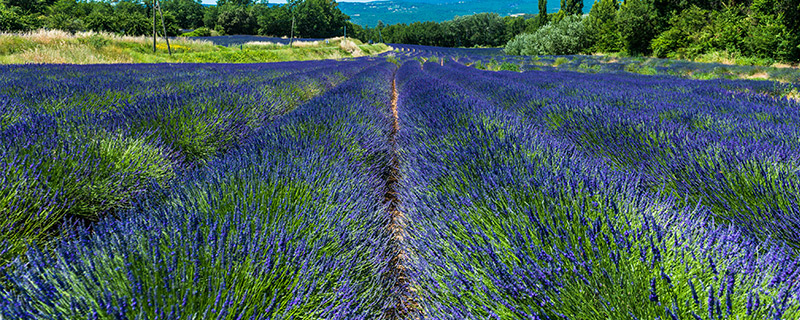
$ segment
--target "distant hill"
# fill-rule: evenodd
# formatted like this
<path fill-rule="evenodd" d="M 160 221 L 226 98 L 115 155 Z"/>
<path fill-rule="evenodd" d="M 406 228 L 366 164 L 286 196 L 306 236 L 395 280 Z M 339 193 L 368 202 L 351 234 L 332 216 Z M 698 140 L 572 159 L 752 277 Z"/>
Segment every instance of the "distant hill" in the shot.
<path fill-rule="evenodd" d="M 364 3 L 350 2 L 339 2 L 339 7 L 344 13 L 350 15 L 352 23 L 374 27 L 380 20 L 387 24 L 404 23 L 410 23 L 418 21 L 433 21 L 440 22 L 452 19 L 456 16 L 461 16 L 484 12 L 495 12 L 503 16 L 526 13 L 531 14 L 538 13 L 538 0 L 522 0 L 518 1 L 502 0 L 387 0 Z M 557 12 L 560 7 L 560 0 L 548 0 L 548 12 Z M 584 0 L 584 12 L 588 13 L 594 0 Z"/>

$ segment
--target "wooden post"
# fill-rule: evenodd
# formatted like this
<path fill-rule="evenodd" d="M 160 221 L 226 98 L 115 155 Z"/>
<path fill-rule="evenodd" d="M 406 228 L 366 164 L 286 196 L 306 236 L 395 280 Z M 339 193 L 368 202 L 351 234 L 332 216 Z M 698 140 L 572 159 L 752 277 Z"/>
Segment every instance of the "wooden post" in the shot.
<path fill-rule="evenodd" d="M 164 34 L 164 37 L 167 44 L 169 55 L 171 55 L 171 48 L 169 43 L 168 36 L 166 30 L 164 19 L 163 12 L 161 9 L 160 4 L 158 0 L 155 0 L 155 3 L 158 4 L 158 10 L 160 14 L 161 18 L 162 26 Z"/>
<path fill-rule="evenodd" d="M 292 20 L 292 24 L 290 34 L 290 42 L 289 46 L 292 47 L 294 34 L 295 24 L 295 18 L 293 14 Z"/>
<path fill-rule="evenodd" d="M 155 0 L 153 0 L 153 4 L 152 2 L 153 8 L 152 12 L 153 14 L 153 53 L 156 53 L 156 39 L 157 35 L 156 28 L 156 13 Z"/>

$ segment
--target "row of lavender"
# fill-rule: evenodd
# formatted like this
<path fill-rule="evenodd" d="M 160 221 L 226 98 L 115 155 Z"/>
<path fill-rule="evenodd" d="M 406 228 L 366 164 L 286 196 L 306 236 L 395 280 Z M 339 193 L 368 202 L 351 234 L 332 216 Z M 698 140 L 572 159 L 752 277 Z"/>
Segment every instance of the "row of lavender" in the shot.
<path fill-rule="evenodd" d="M 583 73 L 634 73 L 652 75 L 668 75 L 694 79 L 767 79 L 779 81 L 784 83 L 765 82 L 761 87 L 770 86 L 768 93 L 780 94 L 800 90 L 800 69 L 791 67 L 780 67 L 749 65 L 734 65 L 718 63 L 702 63 L 680 60 L 634 57 L 619 57 L 576 55 L 560 56 L 506 56 L 501 49 L 447 48 L 413 45 L 391 44 L 401 55 L 421 59 L 429 59 L 434 56 L 438 59 L 449 59 L 478 68 L 549 71 L 575 71 Z"/>
<path fill-rule="evenodd" d="M 798 243 L 796 234 L 798 163 L 797 103 L 745 91 L 757 83 L 724 81 L 702 82 L 660 77 L 541 72 L 485 72 L 454 63 L 406 63 L 398 72 L 401 170 L 401 209 L 409 219 L 410 239 L 406 247 L 413 262 L 413 282 L 423 317 L 439 319 L 488 318 L 648 319 L 795 318 L 800 314 L 800 267 L 793 246 Z"/>
<path fill-rule="evenodd" d="M 33 241 L 46 241 L 58 233 L 63 223 L 92 221 L 130 207 L 131 200 L 158 185 L 164 185 L 184 171 L 201 165 L 241 143 L 261 127 L 305 101 L 336 86 L 375 62 L 364 61 L 352 63 L 323 62 L 233 66 L 229 65 L 44 66 L 3 66 L 0 93 L 0 210 L 5 215 L 0 225 L 0 267 L 21 253 Z"/>
<path fill-rule="evenodd" d="M 753 93 L 771 84 L 760 81 L 736 81 L 718 80 L 702 82 L 665 77 L 651 77 L 624 75 L 583 75 L 571 73 L 545 73 L 509 74 L 489 74 L 481 80 L 463 82 L 463 74 L 452 72 L 444 76 L 474 88 L 484 96 L 520 113 L 534 125 L 575 144 L 585 152 L 601 157 L 613 166 L 629 169 L 646 178 L 645 187 L 653 190 L 664 189 L 691 203 L 703 202 L 715 217 L 731 221 L 759 236 L 780 239 L 790 246 L 800 245 L 800 234 L 796 234 L 800 185 L 800 133 L 797 129 L 800 112 L 796 101 Z M 467 68 L 452 63 L 454 68 L 469 72 Z M 510 83 L 498 88 L 496 81 L 505 81 Z"/>
<path fill-rule="evenodd" d="M 386 271 L 389 256 L 386 207 L 383 202 L 384 182 L 380 174 L 387 168 L 390 154 L 386 140 L 391 128 L 389 102 L 394 65 L 386 62 L 365 67 L 351 62 L 346 68 L 365 69 L 343 84 L 301 106 L 297 110 L 253 131 L 240 146 L 202 167 L 187 173 L 137 201 L 135 209 L 120 212 L 118 218 L 103 219 L 90 229 L 73 232 L 51 246 L 51 253 L 33 249 L 11 266 L 6 287 L 0 291 L 0 315 L 15 319 L 271 319 L 310 318 L 373 319 L 381 317 L 391 284 L 381 277 Z"/>

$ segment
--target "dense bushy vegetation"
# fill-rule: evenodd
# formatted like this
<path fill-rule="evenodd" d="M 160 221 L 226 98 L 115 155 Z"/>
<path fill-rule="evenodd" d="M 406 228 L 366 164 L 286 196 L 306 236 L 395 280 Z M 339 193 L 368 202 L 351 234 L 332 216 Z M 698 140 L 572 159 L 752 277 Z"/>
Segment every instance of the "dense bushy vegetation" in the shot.
<path fill-rule="evenodd" d="M 691 59 L 722 52 L 729 57 L 752 57 L 766 63 L 773 61 L 800 62 L 800 1 L 794 0 L 767 1 L 763 0 L 744 1 L 726 5 L 713 1 L 690 2 L 650 0 L 627 0 L 621 3 L 614 0 L 597 0 L 588 15 L 587 32 L 591 34 L 589 45 L 584 48 L 582 52 L 621 52 L 633 55 L 654 55 L 660 57 Z M 564 29 L 557 26 L 558 21 L 550 21 L 550 25 L 544 27 L 535 33 L 535 38 L 524 33 L 506 45 L 510 54 L 521 54 L 520 47 L 543 47 L 542 43 L 550 43 L 552 38 L 564 36 Z M 542 52 L 546 54 L 564 54 L 555 45 L 553 50 Z"/>
<path fill-rule="evenodd" d="M 765 64 L 777 61 L 800 62 L 800 0 L 749 0 L 724 3 L 719 1 L 637 0 L 597 0 L 580 23 L 569 16 L 580 16 L 584 10 L 582 1 L 561 0 L 561 11 L 547 14 L 547 0 L 541 0 L 539 14 L 502 17 L 494 13 L 483 13 L 455 18 L 449 21 L 386 25 L 381 22 L 376 26 L 358 26 L 349 22 L 349 17 L 340 11 L 335 0 L 293 0 L 283 5 L 271 5 L 259 0 L 220 0 L 216 6 L 203 7 L 198 0 L 163 0 L 168 35 L 178 35 L 182 28 L 197 29 L 188 36 L 207 36 L 223 34 L 243 34 L 279 36 L 291 36 L 293 17 L 295 23 L 294 36 L 309 38 L 325 38 L 344 34 L 346 27 L 349 35 L 362 41 L 453 47 L 507 47 L 511 54 L 533 54 L 604 53 L 621 52 L 628 55 L 653 55 L 660 57 L 691 59 L 712 55 L 734 60 Z M 73 31 L 105 31 L 142 36 L 151 32 L 151 0 L 100 1 L 54 0 L 23 1 L 17 0 L 0 0 L 0 30 L 18 31 L 45 28 Z"/>
<path fill-rule="evenodd" d="M 506 48 L 506 53 L 516 55 L 568 55 L 581 53 L 589 47 L 589 32 L 587 20 L 579 16 L 572 15 L 556 22 L 550 23 L 530 34 L 523 34 L 516 37 L 507 43 Z"/>
<path fill-rule="evenodd" d="M 294 0 L 284 5 L 270 6 L 266 1 L 246 0 L 229 1 L 221 0 L 216 6 L 204 7 L 199 0 L 162 0 L 161 3 L 168 35 L 174 36 L 180 34 L 180 29 L 205 28 L 223 34 L 255 34 L 277 36 L 290 36 L 293 15 L 296 21 L 295 36 L 313 38 L 333 37 L 342 33 L 349 17 L 341 12 L 334 0 Z M 42 28 L 58 29 L 68 31 L 103 31 L 134 35 L 144 35 L 152 32 L 152 0 L 98 1 L 56 0 L 27 1 L 9 0 L 0 0 L 0 30 L 13 31 L 24 31 Z M 161 22 L 158 18 L 158 29 L 161 33 Z"/>

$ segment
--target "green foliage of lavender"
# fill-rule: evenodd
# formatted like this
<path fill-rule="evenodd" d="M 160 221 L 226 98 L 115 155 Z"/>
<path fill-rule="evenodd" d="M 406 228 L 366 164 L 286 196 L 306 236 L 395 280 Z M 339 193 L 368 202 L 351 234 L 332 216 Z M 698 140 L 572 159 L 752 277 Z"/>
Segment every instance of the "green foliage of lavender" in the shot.
<path fill-rule="evenodd" d="M 701 82 L 665 77 L 659 78 L 625 75 L 535 72 L 517 73 L 489 73 L 454 63 L 440 64 L 410 62 L 400 68 L 400 115 L 406 126 L 401 130 L 403 174 L 403 210 L 409 217 L 419 299 L 426 302 L 425 314 L 433 318 L 611 318 L 713 319 L 722 318 L 793 318 L 798 312 L 795 247 L 797 243 L 796 224 L 797 163 L 794 159 L 796 133 L 786 126 L 795 115 L 792 101 L 757 93 L 772 87 L 773 83 L 734 81 Z M 691 114 L 698 120 L 712 115 L 718 122 L 712 125 L 671 114 Z"/>
<path fill-rule="evenodd" d="M 343 74 L 333 66 L 312 63 L 300 68 L 284 68 L 281 64 L 264 68 L 258 76 L 251 76 L 252 67 L 201 68 L 144 66 L 121 72 L 107 66 L 89 67 L 6 67 L 2 92 L 7 100 L 1 136 L 3 141 L 0 162 L 3 167 L 0 208 L 8 214 L 0 229 L 0 239 L 5 245 L 1 260 L 4 265 L 35 242 L 47 242 L 60 232 L 62 225 L 95 220 L 131 207 L 134 199 L 172 180 L 177 172 L 200 166 L 240 144 L 259 128 L 302 103 L 340 83 L 364 67 L 353 67 Z M 44 68 L 53 72 L 36 73 Z"/>

